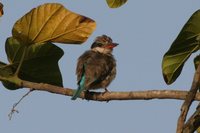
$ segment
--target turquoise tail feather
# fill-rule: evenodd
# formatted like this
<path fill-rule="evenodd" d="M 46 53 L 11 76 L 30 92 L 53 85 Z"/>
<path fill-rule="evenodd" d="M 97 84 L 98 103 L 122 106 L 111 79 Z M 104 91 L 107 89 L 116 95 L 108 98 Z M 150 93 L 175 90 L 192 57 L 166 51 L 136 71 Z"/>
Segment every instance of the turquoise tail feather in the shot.
<path fill-rule="evenodd" d="M 86 88 L 84 87 L 85 81 L 85 75 L 83 75 L 79 83 L 79 87 L 78 88 L 74 93 L 71 99 L 72 100 L 76 100 L 77 98 L 78 97 L 79 97 L 81 92 Z"/>
<path fill-rule="evenodd" d="M 78 88 L 74 93 L 71 99 L 72 100 L 76 100 L 77 98 L 78 96 L 79 98 L 80 94 L 84 89 L 84 88 L 79 86 Z"/>

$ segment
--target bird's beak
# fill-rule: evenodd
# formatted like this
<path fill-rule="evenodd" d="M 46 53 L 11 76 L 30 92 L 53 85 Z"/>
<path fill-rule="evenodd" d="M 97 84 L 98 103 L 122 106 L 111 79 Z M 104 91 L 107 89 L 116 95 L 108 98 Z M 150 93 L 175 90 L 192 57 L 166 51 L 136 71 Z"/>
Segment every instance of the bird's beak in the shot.
<path fill-rule="evenodd" d="M 105 47 L 112 49 L 120 44 L 116 43 L 112 43 L 108 45 Z"/>
<path fill-rule="evenodd" d="M 116 43 L 113 43 L 114 47 L 118 46 L 120 44 Z"/>

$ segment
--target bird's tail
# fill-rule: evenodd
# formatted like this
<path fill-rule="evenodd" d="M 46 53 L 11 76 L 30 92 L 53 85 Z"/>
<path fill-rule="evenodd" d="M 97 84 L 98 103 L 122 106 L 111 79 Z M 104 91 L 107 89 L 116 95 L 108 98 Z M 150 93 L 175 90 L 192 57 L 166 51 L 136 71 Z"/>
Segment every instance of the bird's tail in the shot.
<path fill-rule="evenodd" d="M 74 92 L 72 97 L 71 100 L 76 100 L 78 96 L 79 98 L 80 94 L 84 89 L 84 87 L 79 86 L 77 90 L 75 91 Z"/>
<path fill-rule="evenodd" d="M 78 84 L 79 84 L 78 87 L 78 89 L 74 92 L 72 97 L 71 100 L 76 100 L 77 97 L 81 95 L 79 94 L 84 90 L 85 86 L 84 88 L 85 84 L 85 73 L 84 75 L 85 69 L 85 64 L 83 67 L 83 73 L 80 80 Z"/>

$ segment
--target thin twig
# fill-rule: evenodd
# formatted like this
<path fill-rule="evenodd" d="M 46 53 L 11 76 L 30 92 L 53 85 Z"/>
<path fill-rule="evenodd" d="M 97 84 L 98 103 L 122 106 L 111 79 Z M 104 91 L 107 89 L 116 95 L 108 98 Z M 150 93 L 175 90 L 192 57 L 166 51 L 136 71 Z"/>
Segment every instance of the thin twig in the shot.
<path fill-rule="evenodd" d="M 27 96 L 35 89 L 31 89 L 21 97 L 18 102 L 14 104 L 12 108 L 10 113 L 8 114 L 9 120 L 11 120 L 13 115 L 15 112 L 18 113 L 20 112 L 16 109 L 16 108 L 19 103 Z"/>
<path fill-rule="evenodd" d="M 199 64 L 197 69 L 194 75 L 194 76 L 191 88 L 187 95 L 185 100 L 183 104 L 182 105 L 181 109 L 181 113 L 178 119 L 177 126 L 177 131 L 175 132 L 179 133 L 183 133 L 183 129 L 186 118 L 190 107 L 192 103 L 193 102 L 198 89 L 200 80 L 200 64 Z"/>

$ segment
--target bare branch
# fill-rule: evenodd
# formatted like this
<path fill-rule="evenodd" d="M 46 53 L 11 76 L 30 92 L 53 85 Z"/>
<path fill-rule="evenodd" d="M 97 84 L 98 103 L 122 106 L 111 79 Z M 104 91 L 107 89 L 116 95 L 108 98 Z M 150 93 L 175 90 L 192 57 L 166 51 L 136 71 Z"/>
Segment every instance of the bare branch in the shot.
<path fill-rule="evenodd" d="M 181 113 L 178 120 L 177 127 L 177 131 L 175 132 L 179 133 L 183 133 L 183 129 L 186 118 L 190 107 L 192 102 L 193 102 L 194 99 L 198 89 L 200 80 L 200 64 L 199 64 L 197 69 L 194 75 L 194 76 L 191 88 L 187 95 L 185 100 L 181 108 Z"/>
<path fill-rule="evenodd" d="M 190 117 L 184 126 L 183 133 L 191 133 L 195 132 L 200 125 L 200 104 L 199 104 L 196 109 L 195 113 Z"/>
<path fill-rule="evenodd" d="M 96 92 L 85 92 L 81 93 L 80 98 L 89 100 L 100 101 L 120 100 L 141 100 L 160 99 L 174 99 L 183 100 L 185 99 L 188 92 L 187 91 L 169 90 L 149 90 L 145 91 L 139 91 L 121 92 L 108 92 L 104 93 Z M 40 83 L 35 83 L 27 81 L 23 81 L 22 79 L 22 86 L 26 88 L 33 88 L 36 90 L 41 91 L 45 91 L 57 94 L 69 96 L 72 96 L 74 90 L 69 88 L 64 88 L 48 84 Z M 200 93 L 197 93 L 195 99 L 196 100 L 200 101 Z"/>

